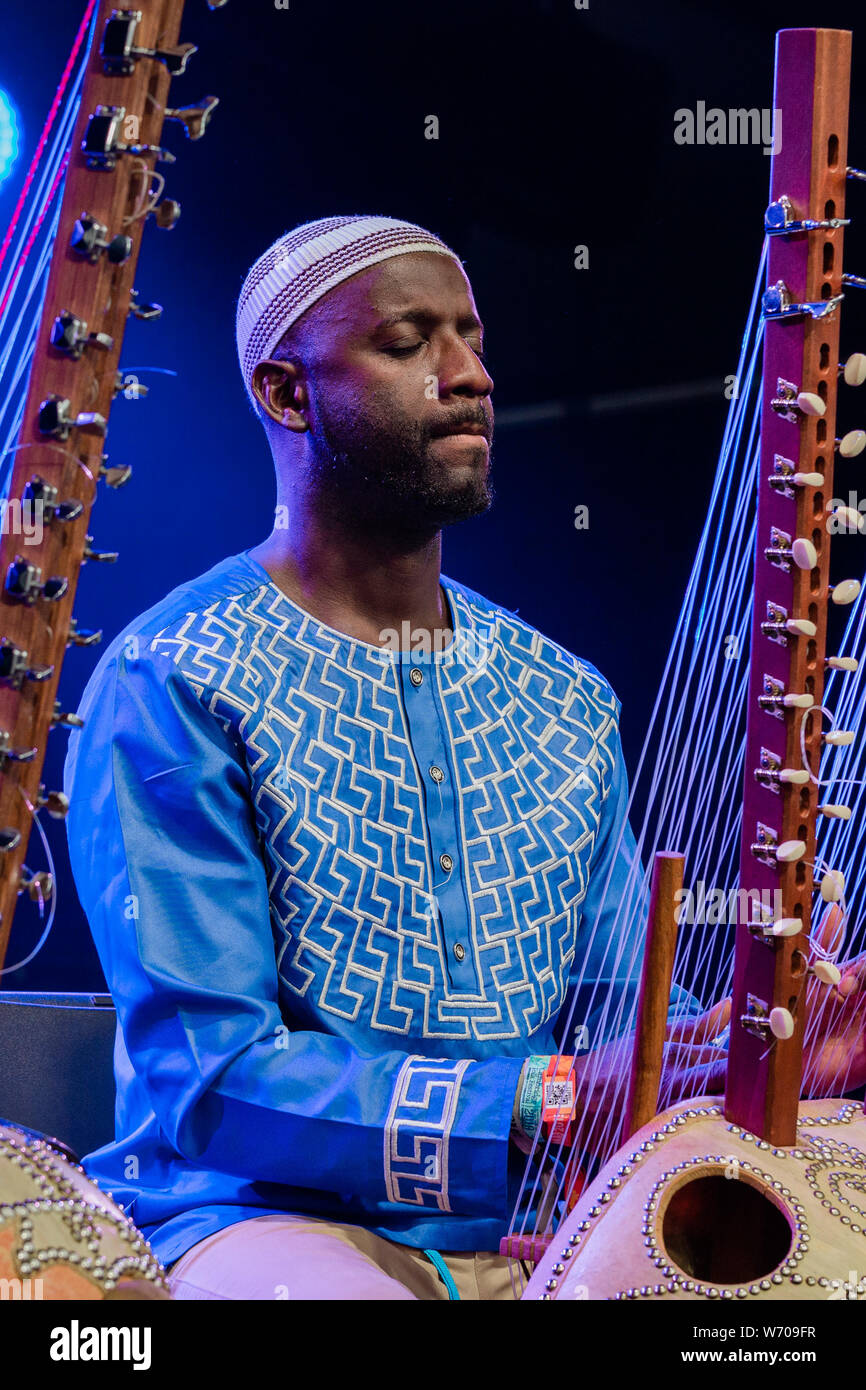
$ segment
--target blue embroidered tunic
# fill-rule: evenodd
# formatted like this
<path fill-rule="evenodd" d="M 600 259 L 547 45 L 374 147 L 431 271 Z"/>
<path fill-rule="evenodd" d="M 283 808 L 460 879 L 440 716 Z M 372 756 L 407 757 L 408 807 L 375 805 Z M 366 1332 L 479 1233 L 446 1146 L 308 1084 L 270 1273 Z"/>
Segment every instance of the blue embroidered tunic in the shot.
<path fill-rule="evenodd" d="M 178 588 L 128 626 L 104 652 L 78 706 L 85 728 L 71 733 L 64 780 L 72 870 L 117 1010 L 115 1140 L 84 1158 L 84 1169 L 120 1202 L 166 1264 L 223 1226 L 266 1212 L 301 1212 L 364 1226 L 399 1243 L 448 1250 L 495 1250 L 507 1226 L 524 1159 L 509 1143 L 509 1121 L 525 1056 L 555 1051 L 593 923 L 597 924 L 576 1021 L 595 1046 L 594 1021 L 612 984 L 608 937 L 635 844 L 624 822 L 627 790 L 618 730 L 619 701 L 601 675 L 513 614 L 444 575 L 454 640 L 438 653 L 381 648 L 347 637 L 303 612 L 245 550 Z M 609 908 L 598 907 L 610 872 Z"/>

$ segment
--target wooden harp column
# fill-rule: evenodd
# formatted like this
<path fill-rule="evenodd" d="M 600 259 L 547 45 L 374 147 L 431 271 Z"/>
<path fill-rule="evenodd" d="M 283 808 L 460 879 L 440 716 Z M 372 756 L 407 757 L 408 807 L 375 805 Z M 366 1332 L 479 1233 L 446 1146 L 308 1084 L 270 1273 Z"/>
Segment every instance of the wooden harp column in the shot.
<path fill-rule="evenodd" d="M 800 740 L 802 709 L 768 710 L 758 702 L 770 690 L 811 694 L 819 705 L 823 695 L 829 572 L 829 542 L 826 505 L 832 495 L 839 342 L 839 309 L 824 317 L 799 316 L 766 320 L 763 357 L 762 410 L 754 596 L 739 888 L 769 895 L 781 891 L 782 917 L 802 919 L 801 934 L 765 941 L 741 921 L 737 932 L 725 1117 L 771 1143 L 786 1146 L 795 1143 L 802 1063 L 807 932 L 810 928 L 817 794 L 815 783 L 773 787 L 756 779 L 757 768 L 801 768 Z M 793 219 L 844 217 L 851 34 L 843 30 L 782 30 L 777 37 L 775 95 L 777 135 L 771 170 L 771 202 L 790 199 Z M 822 230 L 770 237 L 767 287 L 784 283 L 794 303 L 827 301 L 842 291 L 842 229 Z M 827 409 L 822 416 L 787 419 L 770 403 L 786 393 L 784 382 L 821 397 Z M 815 568 L 783 567 L 768 554 L 800 537 L 812 541 L 818 554 Z M 795 1028 L 788 1038 L 752 1030 L 742 1020 L 775 1009 L 791 1012 Z M 778 460 L 789 460 L 798 472 L 823 474 L 822 485 L 785 488 L 769 482 L 785 465 Z M 781 616 L 815 623 L 815 636 L 798 636 L 769 625 Z M 802 840 L 806 850 L 799 862 L 777 863 L 773 845 Z M 807 745 L 812 768 L 819 768 L 822 721 L 813 715 Z"/>

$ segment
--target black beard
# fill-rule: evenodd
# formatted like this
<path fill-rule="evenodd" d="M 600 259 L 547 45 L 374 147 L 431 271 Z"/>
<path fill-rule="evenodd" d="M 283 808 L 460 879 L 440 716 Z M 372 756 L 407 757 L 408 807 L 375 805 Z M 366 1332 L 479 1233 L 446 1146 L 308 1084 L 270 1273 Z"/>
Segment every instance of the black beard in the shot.
<path fill-rule="evenodd" d="M 404 423 L 395 428 L 393 420 L 385 426 L 373 420 L 333 415 L 318 402 L 318 428 L 310 437 L 313 460 L 308 479 L 318 510 L 347 526 L 393 534 L 431 536 L 443 527 L 486 513 L 495 498 L 488 470 L 474 469 L 472 475 L 459 482 L 453 481 L 452 470 L 429 456 L 432 437 L 418 425 Z"/>

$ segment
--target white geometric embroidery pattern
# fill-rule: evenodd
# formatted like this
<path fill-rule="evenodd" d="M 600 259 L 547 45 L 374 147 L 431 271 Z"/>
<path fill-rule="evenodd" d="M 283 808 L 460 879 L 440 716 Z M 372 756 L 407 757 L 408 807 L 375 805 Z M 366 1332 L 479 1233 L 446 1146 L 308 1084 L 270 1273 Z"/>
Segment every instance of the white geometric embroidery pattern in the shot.
<path fill-rule="evenodd" d="M 456 992 L 450 981 L 441 927 L 429 906 L 437 888 L 430 878 L 424 796 L 402 707 L 398 670 L 376 650 L 348 640 L 299 613 L 275 585 L 264 584 L 182 616 L 152 639 L 151 650 L 169 655 L 199 698 L 243 750 L 266 869 L 283 1007 L 294 1023 L 381 1042 L 382 1035 L 472 1042 L 526 1038 L 559 1012 L 566 990 L 602 803 L 611 782 L 618 739 L 616 699 L 604 678 L 521 620 L 448 585 L 457 623 L 471 630 L 487 625 L 496 636 L 483 663 L 450 660 L 447 650 L 430 668 L 443 710 L 456 783 L 459 870 L 464 872 L 471 919 L 459 925 L 479 983 L 474 993 Z"/>
<path fill-rule="evenodd" d="M 409 1056 L 398 1073 L 384 1132 L 384 1161 L 386 1188 L 389 1201 L 435 1208 L 446 1212 L 451 1210 L 448 1191 L 449 1138 L 456 1112 L 461 1079 L 470 1061 Z"/>

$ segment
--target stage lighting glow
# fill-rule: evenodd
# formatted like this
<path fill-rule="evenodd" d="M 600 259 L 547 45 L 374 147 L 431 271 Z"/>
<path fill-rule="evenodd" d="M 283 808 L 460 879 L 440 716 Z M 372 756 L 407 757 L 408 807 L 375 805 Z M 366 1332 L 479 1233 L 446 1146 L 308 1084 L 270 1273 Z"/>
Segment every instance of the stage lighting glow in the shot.
<path fill-rule="evenodd" d="M 13 168 L 19 152 L 19 130 L 16 110 L 8 94 L 0 88 L 0 187 Z"/>

